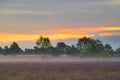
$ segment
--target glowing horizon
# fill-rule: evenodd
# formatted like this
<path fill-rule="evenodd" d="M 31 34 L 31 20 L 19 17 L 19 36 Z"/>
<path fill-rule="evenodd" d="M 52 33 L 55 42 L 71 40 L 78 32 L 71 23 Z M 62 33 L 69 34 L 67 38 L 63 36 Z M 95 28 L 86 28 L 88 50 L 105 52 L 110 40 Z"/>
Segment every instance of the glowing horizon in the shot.
<path fill-rule="evenodd" d="M 80 38 L 85 36 L 88 37 L 92 37 L 97 35 L 102 36 L 112 36 L 117 35 L 115 36 L 120 36 L 120 34 L 115 34 L 120 32 L 118 32 L 120 29 L 120 27 L 93 27 L 91 28 L 77 28 L 77 29 L 75 28 L 71 29 L 73 28 L 65 29 L 47 30 L 45 31 L 49 34 L 44 34 L 40 33 L 42 34 L 38 33 L 34 34 L 30 34 L 14 33 L 0 33 L 0 41 L 4 41 L 2 42 L 7 41 L 28 41 L 26 40 L 30 41 L 34 41 L 41 36 L 49 37 L 51 40 L 63 39 L 72 38 Z"/>

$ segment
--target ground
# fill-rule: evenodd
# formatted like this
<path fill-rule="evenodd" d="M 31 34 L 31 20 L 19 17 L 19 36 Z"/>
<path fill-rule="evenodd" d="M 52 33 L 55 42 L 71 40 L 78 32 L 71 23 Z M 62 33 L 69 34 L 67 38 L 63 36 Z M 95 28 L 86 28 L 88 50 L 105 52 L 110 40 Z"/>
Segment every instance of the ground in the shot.
<path fill-rule="evenodd" d="M 54 57 L 48 56 L 50 57 L 40 56 L 27 56 L 21 55 L 23 56 L 0 56 L 0 80 L 120 80 L 120 59 L 119 57 L 115 58 L 116 57 L 110 58 L 91 58 L 73 57 Z"/>

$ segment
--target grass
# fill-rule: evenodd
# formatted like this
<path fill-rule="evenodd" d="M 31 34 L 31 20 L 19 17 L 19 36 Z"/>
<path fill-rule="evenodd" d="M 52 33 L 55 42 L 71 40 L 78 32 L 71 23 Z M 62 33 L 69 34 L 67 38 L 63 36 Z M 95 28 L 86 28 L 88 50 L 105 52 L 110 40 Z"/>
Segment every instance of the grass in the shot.
<path fill-rule="evenodd" d="M 115 63 L 107 62 L 108 63 L 98 62 L 99 63 L 95 62 L 90 63 L 84 62 L 86 63 L 0 63 L 0 80 L 120 80 L 120 64 L 119 62 Z"/>

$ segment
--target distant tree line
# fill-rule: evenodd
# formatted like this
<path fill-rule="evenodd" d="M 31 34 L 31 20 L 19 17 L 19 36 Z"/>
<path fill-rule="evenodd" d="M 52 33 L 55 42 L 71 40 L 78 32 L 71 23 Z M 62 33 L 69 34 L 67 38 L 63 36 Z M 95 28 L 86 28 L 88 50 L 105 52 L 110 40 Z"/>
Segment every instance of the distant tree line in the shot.
<path fill-rule="evenodd" d="M 3 55 L 21 55 L 19 54 L 24 55 L 24 54 L 27 55 L 25 54 L 29 55 L 27 54 L 32 55 L 52 55 L 57 56 L 64 55 L 79 56 L 120 56 L 120 48 L 119 48 L 115 50 L 112 48 L 110 44 L 106 44 L 104 45 L 98 38 L 97 40 L 85 37 L 81 38 L 79 38 L 77 44 L 75 45 L 70 46 L 65 44 L 64 42 L 58 42 L 56 46 L 57 47 L 53 47 L 50 42 L 50 39 L 47 37 L 40 36 L 42 37 L 38 37 L 40 38 L 36 40 L 36 47 L 35 45 L 32 49 L 28 49 L 22 50 L 16 42 L 14 42 L 9 46 L 11 47 L 6 46 L 3 48 L 0 47 L 0 54 Z"/>

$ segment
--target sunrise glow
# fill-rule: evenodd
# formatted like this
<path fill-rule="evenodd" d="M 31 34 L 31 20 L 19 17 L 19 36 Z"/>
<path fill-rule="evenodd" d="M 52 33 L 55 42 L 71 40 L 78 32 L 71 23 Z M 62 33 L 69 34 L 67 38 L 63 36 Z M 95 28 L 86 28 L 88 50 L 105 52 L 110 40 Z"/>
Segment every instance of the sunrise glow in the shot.
<path fill-rule="evenodd" d="M 92 37 L 96 35 L 96 34 L 93 33 L 97 33 L 97 35 L 104 36 L 110 36 L 115 35 L 116 32 L 114 32 L 120 30 L 120 28 L 118 27 L 92 27 L 94 28 L 89 29 L 91 28 L 85 28 L 71 29 L 66 29 L 52 30 L 46 30 L 47 33 L 50 33 L 48 34 L 43 35 L 43 33 L 39 34 L 41 33 L 37 34 L 39 33 L 33 34 L 25 34 L 11 33 L 0 33 L 0 41 L 22 41 L 31 40 L 33 41 L 37 39 L 38 37 L 43 36 L 49 37 L 49 38 L 53 40 L 60 39 L 75 38 L 80 38 L 85 36 L 88 37 Z M 120 34 L 116 34 L 116 35 L 120 35 Z"/>

